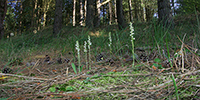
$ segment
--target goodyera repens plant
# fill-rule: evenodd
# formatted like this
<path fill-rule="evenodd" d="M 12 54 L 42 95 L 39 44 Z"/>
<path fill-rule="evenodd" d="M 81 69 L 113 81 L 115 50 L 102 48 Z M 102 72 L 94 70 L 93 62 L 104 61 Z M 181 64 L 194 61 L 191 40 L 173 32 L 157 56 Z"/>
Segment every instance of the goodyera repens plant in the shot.
<path fill-rule="evenodd" d="M 75 44 L 78 56 L 78 62 L 79 66 L 78 64 L 79 74 L 81 71 L 80 65 L 81 67 L 80 58 L 80 50 L 79 43 L 80 42 L 76 41 L 76 46 Z"/>
<path fill-rule="evenodd" d="M 109 32 L 109 42 L 108 46 L 110 47 L 110 52 L 112 55 L 112 50 L 111 45 L 112 43 L 111 32 Z"/>
<path fill-rule="evenodd" d="M 91 58 L 90 47 L 92 44 L 90 40 L 90 36 L 88 34 L 88 48 L 89 52 L 88 50 L 89 54 L 89 67 L 91 70 Z"/>
<path fill-rule="evenodd" d="M 134 55 L 134 41 L 135 39 L 133 35 L 134 35 L 134 29 L 131 22 L 130 23 L 130 34 L 132 46 L 132 52 L 133 60 L 132 67 L 134 67 L 135 56 Z"/>
<path fill-rule="evenodd" d="M 87 43 L 88 42 L 84 41 L 84 49 L 86 62 L 86 67 L 88 70 L 88 66 L 87 55 Z"/>

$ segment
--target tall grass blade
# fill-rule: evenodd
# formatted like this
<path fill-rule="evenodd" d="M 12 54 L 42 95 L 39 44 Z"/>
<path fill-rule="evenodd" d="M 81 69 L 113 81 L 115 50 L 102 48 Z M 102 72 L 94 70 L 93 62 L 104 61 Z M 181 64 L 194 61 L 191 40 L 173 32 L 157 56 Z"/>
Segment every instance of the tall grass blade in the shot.
<path fill-rule="evenodd" d="M 174 78 L 174 75 L 172 73 L 172 78 L 175 90 L 176 95 L 176 99 L 179 100 L 179 97 L 177 87 L 176 82 Z"/>

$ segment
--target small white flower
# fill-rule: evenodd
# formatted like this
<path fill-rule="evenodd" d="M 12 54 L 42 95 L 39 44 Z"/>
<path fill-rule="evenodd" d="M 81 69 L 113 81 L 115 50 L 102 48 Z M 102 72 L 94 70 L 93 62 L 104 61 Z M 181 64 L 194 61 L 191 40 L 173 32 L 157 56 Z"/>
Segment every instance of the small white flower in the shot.
<path fill-rule="evenodd" d="M 76 41 L 76 49 L 79 55 L 80 48 L 79 47 L 79 43 L 80 42 Z"/>
<path fill-rule="evenodd" d="M 88 47 L 90 50 L 90 45 L 92 45 L 92 44 L 90 40 L 90 36 L 88 34 Z"/>
<path fill-rule="evenodd" d="M 133 36 L 134 34 L 134 29 L 131 22 L 130 23 L 129 27 L 130 25 L 130 33 L 131 39 L 132 37 L 135 41 L 135 38 Z"/>
<path fill-rule="evenodd" d="M 10 36 L 14 36 L 14 33 L 10 33 Z"/>
<path fill-rule="evenodd" d="M 111 32 L 109 32 L 109 41 L 110 41 L 108 45 L 110 47 L 112 43 Z"/>
<path fill-rule="evenodd" d="M 84 52 L 87 53 L 87 43 L 88 42 L 84 41 Z"/>

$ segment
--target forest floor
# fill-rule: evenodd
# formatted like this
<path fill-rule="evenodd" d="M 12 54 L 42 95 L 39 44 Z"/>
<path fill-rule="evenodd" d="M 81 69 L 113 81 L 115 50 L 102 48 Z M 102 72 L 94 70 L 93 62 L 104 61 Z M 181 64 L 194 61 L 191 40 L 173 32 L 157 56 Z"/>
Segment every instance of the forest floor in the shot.
<path fill-rule="evenodd" d="M 50 99 L 55 99 L 92 100 L 104 100 L 123 99 L 127 100 L 160 99 L 169 99 L 200 100 L 200 56 L 199 52 L 200 46 L 199 40 L 200 38 L 198 28 L 194 25 L 177 25 L 176 30 L 166 30 L 162 29 L 158 26 L 156 27 L 150 23 L 141 24 L 139 23 L 133 27 L 135 27 L 135 55 L 134 66 L 132 66 L 133 60 L 129 29 L 121 30 L 117 30 L 116 26 L 104 26 L 101 28 L 90 30 L 83 27 L 65 27 L 56 39 L 52 37 L 52 31 L 50 26 L 36 33 L 28 33 L 27 34 L 9 38 L 1 41 L 1 58 L 0 65 L 1 71 L 0 76 L 0 100 L 15 100 Z M 88 50 L 87 54 L 84 53 L 84 41 L 88 41 L 88 35 L 90 35 L 92 44 L 90 51 Z M 75 46 L 77 40 L 80 44 L 80 63 L 82 70 L 79 72 L 79 60 Z M 109 43 L 109 32 L 112 32 L 112 46 L 110 50 Z M 156 35 L 161 32 L 163 34 Z"/>

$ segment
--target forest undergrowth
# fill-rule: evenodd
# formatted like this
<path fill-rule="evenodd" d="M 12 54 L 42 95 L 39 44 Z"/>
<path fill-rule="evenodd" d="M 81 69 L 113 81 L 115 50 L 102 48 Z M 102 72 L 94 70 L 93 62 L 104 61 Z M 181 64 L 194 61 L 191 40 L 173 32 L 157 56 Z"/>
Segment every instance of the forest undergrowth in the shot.
<path fill-rule="evenodd" d="M 8 38 L 0 41 L 0 67 L 1 72 L 0 83 L 0 99 L 15 99 L 19 100 L 24 99 L 80 99 L 85 100 L 98 99 L 102 100 L 105 99 L 109 100 L 118 99 L 136 100 L 151 99 L 200 99 L 200 45 L 199 41 L 200 37 L 200 29 L 199 22 L 192 19 L 187 21 L 183 21 L 176 17 L 175 22 L 175 27 L 172 29 L 164 28 L 154 21 L 147 23 L 140 23 L 138 22 L 133 24 L 134 32 L 134 54 L 133 54 L 129 27 L 123 30 L 118 30 L 117 25 L 108 26 L 102 25 L 101 28 L 88 29 L 84 27 L 78 27 L 65 26 L 57 36 L 56 39 L 52 32 L 52 27 L 50 26 L 35 33 L 29 32 L 24 33 L 18 36 Z M 135 62 L 134 66 L 131 65 Z"/>

